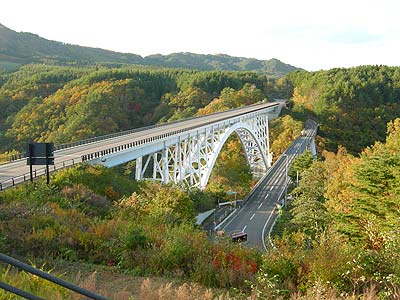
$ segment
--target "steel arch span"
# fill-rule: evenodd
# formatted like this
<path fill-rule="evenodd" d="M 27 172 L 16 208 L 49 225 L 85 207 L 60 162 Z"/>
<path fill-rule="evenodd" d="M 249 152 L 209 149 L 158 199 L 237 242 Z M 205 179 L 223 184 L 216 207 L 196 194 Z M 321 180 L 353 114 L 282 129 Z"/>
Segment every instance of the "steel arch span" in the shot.
<path fill-rule="evenodd" d="M 188 185 L 198 187 L 203 190 L 206 186 L 217 158 L 223 146 L 231 134 L 234 132 L 238 135 L 245 153 L 247 161 L 255 177 L 261 177 L 271 165 L 272 155 L 269 150 L 268 118 L 268 114 L 262 113 L 244 116 L 238 120 L 225 122 L 221 124 L 215 124 L 202 128 L 191 134 L 179 136 L 176 141 L 169 145 L 165 144 L 159 151 L 136 158 L 136 170 L 135 175 L 137 180 L 148 178 L 166 183 L 172 182 L 176 183 L 183 182 Z"/>
<path fill-rule="evenodd" d="M 204 169 L 204 173 L 200 181 L 200 188 L 205 188 L 208 182 L 210 176 L 220 152 L 228 139 L 231 135 L 235 132 L 239 138 L 242 146 L 245 153 L 246 159 L 254 176 L 257 177 L 261 177 L 264 172 L 270 167 L 270 163 L 266 153 L 263 150 L 262 142 L 252 130 L 246 123 L 237 123 L 229 128 L 221 135 L 220 139 L 217 143 L 215 150 L 211 153 L 209 161 Z"/>

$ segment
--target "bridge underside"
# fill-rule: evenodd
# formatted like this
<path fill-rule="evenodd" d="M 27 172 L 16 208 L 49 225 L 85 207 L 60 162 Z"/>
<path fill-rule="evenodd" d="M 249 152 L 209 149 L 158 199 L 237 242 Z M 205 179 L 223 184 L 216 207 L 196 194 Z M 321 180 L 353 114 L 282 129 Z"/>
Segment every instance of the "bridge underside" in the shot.
<path fill-rule="evenodd" d="M 194 186 L 204 189 L 207 183 L 220 151 L 228 138 L 234 132 L 238 135 L 246 155 L 247 161 L 255 177 L 261 177 L 271 165 L 272 155 L 269 150 L 269 144 L 268 121 L 278 116 L 281 108 L 269 108 L 198 128 L 169 137 L 162 141 L 156 141 L 110 155 L 91 161 L 92 164 L 100 163 L 109 167 L 136 160 L 135 174 L 136 180 L 148 179 L 167 183 L 172 182 L 176 183 L 182 182 L 190 186 Z"/>

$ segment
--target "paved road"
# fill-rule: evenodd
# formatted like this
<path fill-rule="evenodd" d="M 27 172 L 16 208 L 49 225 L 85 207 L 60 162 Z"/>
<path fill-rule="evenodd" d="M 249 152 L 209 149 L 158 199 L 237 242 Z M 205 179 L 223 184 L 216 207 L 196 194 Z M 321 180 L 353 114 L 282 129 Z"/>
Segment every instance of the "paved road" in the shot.
<path fill-rule="evenodd" d="M 183 121 L 171 124 L 167 124 L 157 127 L 140 131 L 125 135 L 91 143 L 77 146 L 70 148 L 55 151 L 55 163 L 62 166 L 62 163 L 66 163 L 70 164 L 73 160 L 79 162 L 81 161 L 81 156 L 95 152 L 104 150 L 131 142 L 153 137 L 163 134 L 167 134 L 177 130 L 184 130 L 188 128 L 199 127 L 211 123 L 220 121 L 229 118 L 270 107 L 278 106 L 282 103 L 273 102 L 275 103 L 266 103 L 257 105 L 249 106 L 220 113 L 218 113 Z M 3 189 L 11 184 L 10 179 L 25 174 L 29 172 L 29 168 L 26 164 L 26 159 L 22 159 L 11 163 L 0 165 L 0 184 L 3 184 Z M 38 166 L 37 171 L 43 174 L 45 169 Z"/>
<path fill-rule="evenodd" d="M 242 232 L 246 232 L 248 236 L 247 245 L 251 247 L 256 247 L 263 249 L 268 242 L 264 240 L 264 236 L 268 235 L 273 223 L 277 216 L 276 212 L 274 213 L 275 206 L 283 199 L 285 191 L 285 183 L 287 179 L 286 174 L 286 166 L 290 164 L 296 156 L 305 151 L 307 145 L 316 132 L 317 126 L 313 122 L 312 126 L 306 127 L 306 131 L 305 136 L 301 136 L 296 139 L 280 158 L 271 168 L 263 180 L 254 191 L 244 206 L 223 228 L 227 233 Z"/>

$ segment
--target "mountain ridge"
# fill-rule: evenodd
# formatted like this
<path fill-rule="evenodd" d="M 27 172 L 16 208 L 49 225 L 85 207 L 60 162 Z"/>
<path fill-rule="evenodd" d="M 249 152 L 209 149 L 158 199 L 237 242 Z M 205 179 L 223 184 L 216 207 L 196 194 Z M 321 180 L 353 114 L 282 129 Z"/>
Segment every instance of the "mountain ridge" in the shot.
<path fill-rule="evenodd" d="M 131 53 L 124 53 L 98 48 L 69 44 L 57 41 L 49 40 L 33 33 L 25 32 L 17 32 L 0 23 L 0 67 L 5 64 L 14 64 L 17 66 L 32 63 L 71 65 L 81 64 L 85 65 L 96 64 L 108 64 L 114 66 L 120 64 L 130 64 L 160 67 L 194 69 L 201 70 L 240 71 L 252 71 L 276 77 L 280 77 L 292 71 L 301 69 L 285 63 L 275 58 L 268 60 L 261 60 L 253 58 L 240 57 L 236 57 L 225 54 L 199 54 L 188 52 L 177 52 L 166 55 L 158 54 L 154 54 L 143 57 L 139 55 Z"/>

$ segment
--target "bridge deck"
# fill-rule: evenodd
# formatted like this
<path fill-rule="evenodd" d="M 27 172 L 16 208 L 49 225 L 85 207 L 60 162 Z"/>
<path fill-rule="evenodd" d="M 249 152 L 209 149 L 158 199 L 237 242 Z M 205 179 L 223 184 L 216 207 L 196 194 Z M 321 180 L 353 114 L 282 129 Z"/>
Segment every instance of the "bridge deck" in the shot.
<path fill-rule="evenodd" d="M 143 140 L 162 135 L 167 135 L 178 130 L 184 131 L 186 130 L 204 126 L 212 123 L 268 108 L 278 107 L 280 103 L 274 102 L 255 105 L 245 107 L 208 115 L 196 118 L 185 120 L 171 124 L 167 124 L 148 129 L 141 130 L 136 132 L 95 142 L 55 151 L 55 164 L 62 166 L 63 164 L 68 165 L 73 163 L 80 162 L 83 155 L 88 155 L 92 153 L 120 146 L 130 142 Z M 11 184 L 11 178 L 20 177 L 29 172 L 29 168 L 26 164 L 26 160 L 22 159 L 11 163 L 0 165 L 0 182 L 4 188 Z M 45 169 L 38 165 L 37 172 L 43 174 Z"/>

